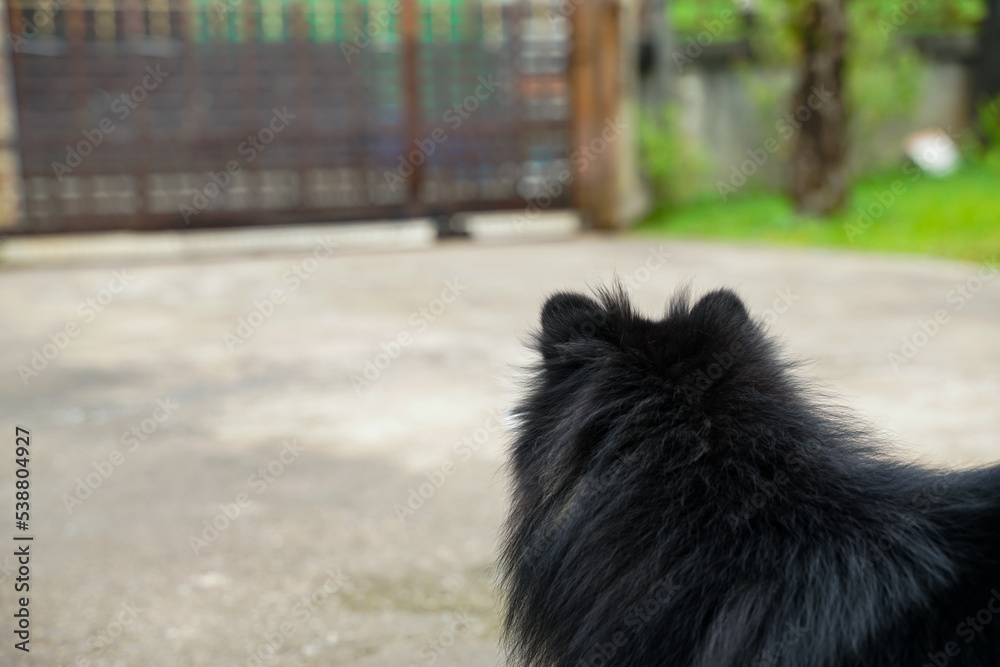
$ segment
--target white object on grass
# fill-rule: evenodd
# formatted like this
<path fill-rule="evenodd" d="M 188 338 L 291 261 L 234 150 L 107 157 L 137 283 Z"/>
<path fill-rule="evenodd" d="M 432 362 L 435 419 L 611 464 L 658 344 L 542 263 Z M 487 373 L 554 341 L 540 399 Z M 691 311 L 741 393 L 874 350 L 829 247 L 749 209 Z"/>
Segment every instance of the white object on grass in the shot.
<path fill-rule="evenodd" d="M 957 168 L 960 158 L 958 147 L 954 140 L 941 128 L 929 128 L 909 135 L 904 142 L 904 150 L 907 156 L 921 169 L 932 176 L 944 176 L 951 173 Z"/>

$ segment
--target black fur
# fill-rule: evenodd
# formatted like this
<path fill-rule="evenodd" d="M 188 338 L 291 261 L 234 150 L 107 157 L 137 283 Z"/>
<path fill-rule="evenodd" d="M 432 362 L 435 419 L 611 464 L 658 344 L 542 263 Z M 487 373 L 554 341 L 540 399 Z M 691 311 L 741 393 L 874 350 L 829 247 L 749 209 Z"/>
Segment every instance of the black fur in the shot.
<path fill-rule="evenodd" d="M 711 292 L 692 305 L 682 293 L 658 322 L 637 315 L 620 288 L 599 291 L 597 300 L 578 294 L 557 293 L 545 303 L 535 347 L 542 357 L 525 398 L 515 411 L 519 423 L 511 453 L 513 496 L 500 562 L 509 664 L 525 667 L 792 667 L 999 667 L 1000 661 L 1000 468 L 944 473 L 890 459 L 864 425 L 816 400 L 797 379 L 737 296 L 727 289 Z"/>

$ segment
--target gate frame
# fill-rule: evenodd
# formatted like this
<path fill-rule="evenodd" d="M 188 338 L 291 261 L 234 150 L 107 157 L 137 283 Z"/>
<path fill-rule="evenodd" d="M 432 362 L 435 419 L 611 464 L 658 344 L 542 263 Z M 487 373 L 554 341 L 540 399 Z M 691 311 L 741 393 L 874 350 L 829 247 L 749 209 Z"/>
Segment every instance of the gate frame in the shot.
<path fill-rule="evenodd" d="M 26 208 L 9 231 L 21 234 L 35 234 L 117 230 L 148 231 L 172 229 L 270 225 L 335 221 L 346 223 L 387 218 L 449 216 L 465 212 L 506 210 L 511 203 L 519 208 L 531 202 L 525 199 L 468 201 L 420 202 L 418 195 L 422 183 L 423 165 L 417 165 L 407 183 L 407 199 L 401 203 L 327 209 L 208 209 L 187 225 L 180 224 L 179 212 L 146 212 L 144 202 L 134 215 L 110 215 L 91 213 L 67 216 L 53 215 L 54 229 L 29 217 Z M 621 93 L 620 0 L 562 0 L 566 3 L 578 2 L 568 18 L 572 32 L 566 78 L 570 103 L 568 123 L 571 157 L 599 138 L 605 123 L 620 109 Z M 572 178 L 566 186 L 571 188 L 571 205 L 582 214 L 587 223 L 599 228 L 614 228 L 616 150 L 603 150 L 591 160 L 570 160 Z M 403 96 L 405 107 L 405 134 L 408 147 L 420 138 L 420 90 L 417 54 L 419 50 L 417 0 L 401 0 L 401 19 Z M 17 61 L 26 54 L 11 49 L 15 118 L 25 112 L 22 68 Z M 78 0 L 71 0 L 65 8 L 68 23 L 80 30 L 82 6 Z M 22 8 L 5 3 L 9 29 L 19 28 L 25 19 Z M 25 142 L 18 120 L 13 145 L 19 156 L 31 148 Z M 520 21 L 526 3 L 514 2 L 516 21 Z M 295 26 L 294 41 L 301 39 L 301 16 Z M 83 42 L 70 37 L 68 47 L 78 49 Z M 20 169 L 22 193 L 27 184 L 26 174 Z M 134 173 L 135 178 L 146 179 L 146 173 Z M 515 27 L 515 39 L 521 38 Z M 250 13 L 245 20 L 254 21 Z"/>

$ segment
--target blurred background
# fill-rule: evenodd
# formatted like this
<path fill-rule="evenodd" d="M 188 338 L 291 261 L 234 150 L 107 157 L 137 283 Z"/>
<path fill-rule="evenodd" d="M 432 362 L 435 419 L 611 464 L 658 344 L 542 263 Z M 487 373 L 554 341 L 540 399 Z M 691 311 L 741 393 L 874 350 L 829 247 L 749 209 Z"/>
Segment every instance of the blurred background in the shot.
<path fill-rule="evenodd" d="M 929 204 L 969 198 L 976 208 L 939 215 L 979 230 L 996 209 L 981 201 L 997 167 L 1000 70 L 997 6 L 989 0 L 842 3 L 777 0 L 686 2 L 385 0 L 372 2 L 14 0 L 5 11 L 9 26 L 0 73 L 0 226 L 16 233 L 166 229 L 429 216 L 448 232 L 463 228 L 457 214 L 534 207 L 578 210 L 588 226 L 614 230 L 645 220 L 649 228 L 736 234 L 716 221 L 721 204 L 737 198 L 736 224 L 766 232 L 825 235 L 794 217 L 830 216 L 851 223 L 851 194 L 876 194 L 906 157 L 940 175 L 963 163 L 962 173 L 918 198 Z M 765 194 L 784 192 L 792 208 Z M 921 219 L 917 237 L 935 232 Z M 896 212 L 877 227 L 896 225 Z"/>
<path fill-rule="evenodd" d="M 505 506 L 506 417 L 532 355 L 525 345 L 546 294 L 620 279 L 643 311 L 656 316 L 679 287 L 734 286 L 810 376 L 898 444 L 898 456 L 950 468 L 996 462 L 1000 388 L 1000 96 L 1000 2 L 996 0 L 503 0 L 0 0 L 0 400 L 0 436 L 11 444 L 0 468 L 0 495 L 14 512 L 16 427 L 31 431 L 29 522 L 22 529 L 11 518 L 0 539 L 31 535 L 29 654 L 11 642 L 18 572 L 13 546 L 0 550 L 3 632 L 0 665 L 321 665 L 482 667 L 503 664 L 494 584 L 496 544 Z"/>

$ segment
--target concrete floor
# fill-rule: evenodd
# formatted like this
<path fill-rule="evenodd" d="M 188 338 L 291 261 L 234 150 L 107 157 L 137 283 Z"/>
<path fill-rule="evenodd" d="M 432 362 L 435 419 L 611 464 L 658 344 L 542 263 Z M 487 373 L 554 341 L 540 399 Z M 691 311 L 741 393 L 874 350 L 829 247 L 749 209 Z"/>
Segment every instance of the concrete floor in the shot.
<path fill-rule="evenodd" d="M 975 265 L 933 260 L 588 236 L 565 242 L 499 246 L 452 243 L 407 252 L 345 252 L 312 265 L 309 253 L 188 260 L 99 261 L 69 266 L 0 267 L 0 360 L 6 459 L 0 468 L 0 494 L 11 509 L 15 424 L 31 430 L 31 661 L 12 649 L 13 547 L 0 549 L 3 633 L 0 665 L 224 665 L 491 666 L 499 663 L 492 561 L 504 504 L 503 433 L 495 421 L 516 395 L 517 366 L 530 359 L 520 342 L 535 320 L 544 294 L 559 288 L 583 289 L 618 272 L 647 311 L 656 313 L 681 282 L 692 279 L 695 291 L 735 285 L 795 356 L 813 361 L 803 369 L 904 444 L 902 452 L 950 467 L 1000 459 L 1000 280 L 977 282 Z M 37 376 L 21 372 L 36 352 Z"/>

